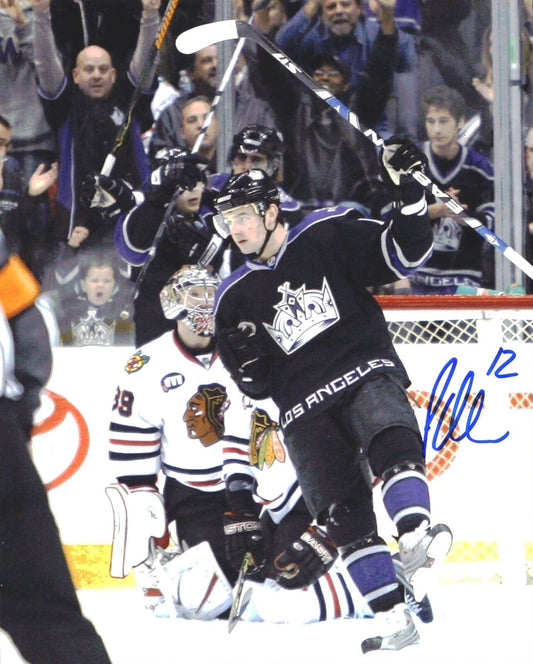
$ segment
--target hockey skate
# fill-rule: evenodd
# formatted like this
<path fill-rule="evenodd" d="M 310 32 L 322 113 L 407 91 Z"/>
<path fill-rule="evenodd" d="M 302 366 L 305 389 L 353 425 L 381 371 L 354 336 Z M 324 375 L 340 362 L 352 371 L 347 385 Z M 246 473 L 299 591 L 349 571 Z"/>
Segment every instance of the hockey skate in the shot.
<path fill-rule="evenodd" d="M 403 568 L 403 573 L 406 583 L 411 588 L 415 601 L 420 602 L 427 593 L 427 589 L 430 579 L 430 574 L 434 565 L 444 560 L 452 545 L 452 533 L 446 524 L 438 524 L 428 529 L 427 522 L 423 522 L 417 529 L 401 536 L 399 540 L 399 555 Z"/>
<path fill-rule="evenodd" d="M 431 604 L 427 594 L 418 602 L 414 597 L 412 586 L 405 577 L 404 569 L 400 559 L 399 553 L 395 553 L 392 557 L 396 573 L 398 580 L 403 588 L 405 602 L 409 610 L 415 615 L 424 623 L 431 623 L 433 620 L 433 613 Z"/>
<path fill-rule="evenodd" d="M 412 616 L 406 605 L 402 603 L 395 606 L 389 611 L 376 614 L 376 630 L 380 632 L 378 635 L 365 639 L 361 645 L 363 653 L 378 650 L 399 650 L 407 646 L 417 644 L 421 641 Z"/>

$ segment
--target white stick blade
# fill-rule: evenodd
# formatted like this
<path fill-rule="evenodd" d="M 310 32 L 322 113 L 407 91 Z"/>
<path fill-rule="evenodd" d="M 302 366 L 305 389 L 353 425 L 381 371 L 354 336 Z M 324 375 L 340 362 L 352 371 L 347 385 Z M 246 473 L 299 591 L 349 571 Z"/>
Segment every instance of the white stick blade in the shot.
<path fill-rule="evenodd" d="M 232 39 L 238 39 L 236 20 L 223 20 L 197 26 L 182 33 L 177 37 L 175 44 L 178 51 L 185 54 L 191 54 L 199 50 L 216 43 Z"/>

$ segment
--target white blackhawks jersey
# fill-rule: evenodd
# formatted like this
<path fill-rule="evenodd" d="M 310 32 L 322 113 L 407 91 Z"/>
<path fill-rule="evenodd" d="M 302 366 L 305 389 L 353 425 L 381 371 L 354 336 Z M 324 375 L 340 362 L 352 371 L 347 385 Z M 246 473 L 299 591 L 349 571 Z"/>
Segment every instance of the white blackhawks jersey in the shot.
<path fill-rule="evenodd" d="M 241 393 L 223 366 L 217 354 L 211 353 L 194 357 L 180 344 L 175 331 L 170 331 L 143 346 L 130 357 L 119 379 L 111 412 L 109 454 L 115 476 L 156 474 L 160 471 L 184 485 L 207 492 L 223 490 L 225 481 L 224 458 L 237 452 L 239 461 L 247 454 L 250 430 L 251 404 Z"/>
<path fill-rule="evenodd" d="M 144 345 L 131 356 L 120 374 L 111 411 L 109 431 L 109 455 L 115 477 L 157 474 L 161 472 L 182 484 L 206 492 L 223 490 L 227 479 L 236 474 L 246 474 L 254 479 L 254 500 L 269 511 L 276 524 L 289 512 L 301 496 L 294 469 L 290 461 L 278 428 L 278 410 L 271 400 L 253 402 L 238 389 L 215 352 L 194 357 L 181 345 L 175 332 L 171 331 Z"/>

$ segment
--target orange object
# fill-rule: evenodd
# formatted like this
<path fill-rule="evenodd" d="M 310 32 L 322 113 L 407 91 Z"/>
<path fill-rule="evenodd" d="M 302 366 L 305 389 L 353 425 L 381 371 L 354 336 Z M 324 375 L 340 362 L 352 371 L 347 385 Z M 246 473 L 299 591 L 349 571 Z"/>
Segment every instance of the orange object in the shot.
<path fill-rule="evenodd" d="M 0 268 L 0 302 L 7 318 L 11 318 L 22 312 L 32 304 L 35 300 L 40 291 L 40 287 L 39 283 L 25 264 L 18 255 L 11 255 L 8 261 L 4 267 Z"/>

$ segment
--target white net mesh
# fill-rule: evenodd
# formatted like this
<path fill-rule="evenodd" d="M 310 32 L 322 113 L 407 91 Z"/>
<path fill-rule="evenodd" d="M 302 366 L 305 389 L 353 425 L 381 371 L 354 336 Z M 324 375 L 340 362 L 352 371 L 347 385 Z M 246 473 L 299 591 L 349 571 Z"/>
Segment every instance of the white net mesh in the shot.
<path fill-rule="evenodd" d="M 426 447 L 427 472 L 431 490 L 445 506 L 443 513 L 457 516 L 451 525 L 455 535 L 454 543 L 443 570 L 442 580 L 452 582 L 483 581 L 502 583 L 512 582 L 533 584 L 533 533 L 528 521 L 518 518 L 524 501 L 533 507 L 533 490 L 522 490 L 511 478 L 520 464 L 520 486 L 525 482 L 533 486 L 533 375 L 533 298 L 484 298 L 483 304 L 476 298 L 452 298 L 410 298 L 407 304 L 399 298 L 377 298 L 383 308 L 393 342 L 412 380 L 409 396 L 422 430 L 430 401 L 434 396 L 432 379 L 448 358 L 455 357 L 474 375 L 477 386 L 465 395 L 465 414 L 460 422 L 454 420 L 453 409 L 445 399 L 435 411 L 435 418 L 442 418 L 439 441 L 447 440 L 437 452 Z M 481 420 L 491 415 L 494 429 L 511 431 L 504 445 L 487 447 L 473 444 L 464 434 L 466 417 L 472 417 L 474 400 L 479 394 L 479 385 L 487 392 Z M 481 513 L 476 513 L 468 502 L 487 495 L 481 502 Z M 494 380 L 495 366 L 490 364 L 500 352 L 499 380 Z M 501 515 L 491 511 L 492 502 Z M 513 359 L 506 368 L 501 362 Z M 499 455 L 497 463 L 491 458 Z"/>

